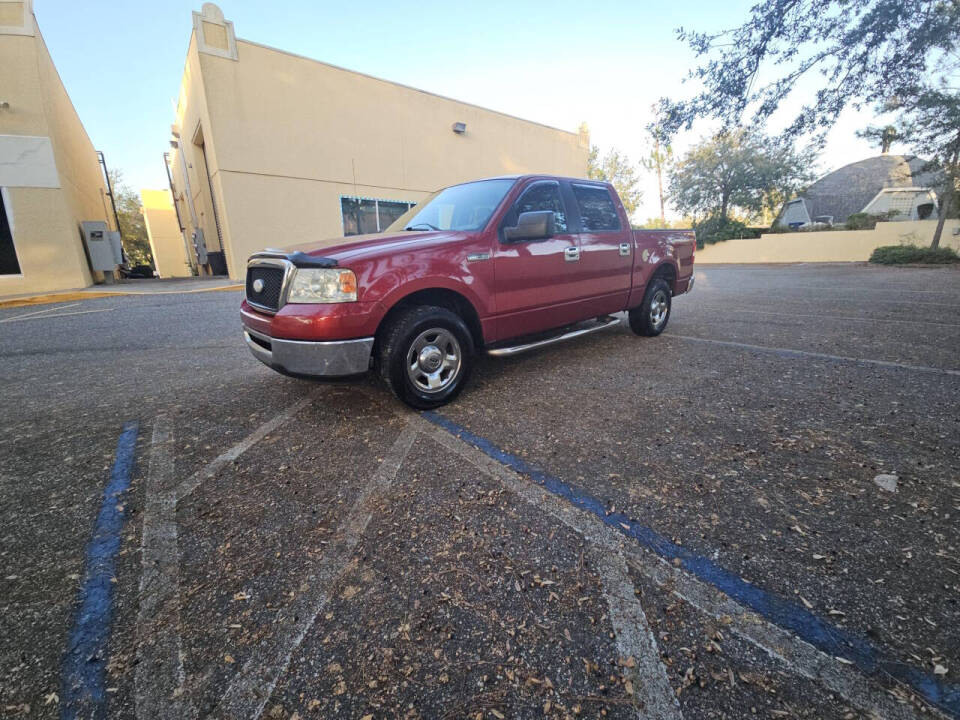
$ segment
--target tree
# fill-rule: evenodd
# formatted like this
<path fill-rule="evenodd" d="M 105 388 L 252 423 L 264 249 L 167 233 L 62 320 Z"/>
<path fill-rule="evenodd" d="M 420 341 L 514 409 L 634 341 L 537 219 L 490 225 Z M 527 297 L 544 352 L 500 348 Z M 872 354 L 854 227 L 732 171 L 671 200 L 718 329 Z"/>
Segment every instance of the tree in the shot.
<path fill-rule="evenodd" d="M 940 87 L 926 87 L 914 91 L 910 105 L 901 110 L 904 121 L 902 135 L 910 140 L 913 147 L 933 158 L 927 169 L 939 169 L 942 177 L 938 221 L 930 247 L 938 249 L 946 219 L 955 208 L 960 187 L 960 92 L 941 82 Z"/>
<path fill-rule="evenodd" d="M 627 156 L 612 147 L 601 160 L 598 146 L 592 145 L 589 152 L 587 173 L 589 178 L 610 182 L 616 189 L 629 217 L 633 216 L 642 198 L 642 191 L 637 188 L 639 181 L 635 167 Z"/>
<path fill-rule="evenodd" d="M 889 153 L 892 144 L 900 139 L 900 135 L 894 125 L 887 125 L 882 127 L 870 126 L 856 133 L 858 137 L 868 140 L 880 146 L 881 153 L 885 155 Z"/>
<path fill-rule="evenodd" d="M 649 156 L 641 160 L 642 166 L 647 170 L 656 172 L 658 184 L 658 195 L 660 207 L 660 219 L 666 228 L 664 187 L 663 186 L 663 177 L 665 170 L 668 170 L 673 161 L 673 152 L 662 127 L 655 122 L 648 125 L 646 130 L 652 141 L 652 148 Z"/>
<path fill-rule="evenodd" d="M 722 227 L 734 213 L 753 218 L 765 211 L 774 211 L 779 202 L 793 194 L 812 178 L 810 158 L 796 152 L 790 142 L 773 140 L 758 133 L 740 129 L 723 132 L 702 140 L 694 146 L 669 170 L 669 194 L 673 203 L 681 213 L 703 218 L 715 217 Z"/>
<path fill-rule="evenodd" d="M 955 0 L 772 0 L 752 6 L 748 19 L 739 27 L 711 34 L 678 29 L 678 37 L 687 43 L 704 62 L 690 74 L 703 83 L 703 90 L 689 101 L 661 103 L 669 132 L 697 117 L 718 117 L 731 127 L 740 123 L 749 109 L 756 121 L 765 121 L 792 92 L 799 78 L 818 71 L 823 79 L 811 102 L 803 106 L 788 130 L 792 136 L 830 128 L 846 105 L 884 104 L 894 97 L 906 97 L 926 83 L 931 74 L 955 52 L 960 39 L 960 4 Z M 776 68 L 771 77 L 766 67 Z"/>
<path fill-rule="evenodd" d="M 819 86 L 786 129 L 786 136 L 812 135 L 820 140 L 847 106 L 873 105 L 881 111 L 896 110 L 901 113 L 901 138 L 919 149 L 927 145 L 944 168 L 951 162 L 957 126 L 955 84 L 960 61 L 960 2 L 956 0 L 772 0 L 754 5 L 746 21 L 738 27 L 712 34 L 678 30 L 678 37 L 690 45 L 702 62 L 690 75 L 702 84 L 702 90 L 691 99 L 680 101 L 661 100 L 659 110 L 666 132 L 671 133 L 701 117 L 718 118 L 726 128 L 739 126 L 748 114 L 754 125 L 762 125 L 794 91 L 801 77 L 819 73 Z M 936 113 L 953 123 L 949 131 L 932 133 Z M 948 183 L 943 190 L 951 201 L 956 191 Z M 905 131 L 912 115 L 914 132 Z M 938 142 L 924 142 L 935 134 Z"/>
<path fill-rule="evenodd" d="M 650 217 L 639 227 L 645 229 L 689 229 L 693 227 L 695 223 L 694 218 L 685 217 L 680 219 L 666 220 L 660 217 Z"/>
<path fill-rule="evenodd" d="M 122 236 L 124 250 L 130 266 L 154 264 L 140 198 L 124 181 L 122 173 L 118 170 L 111 170 L 109 174 Z"/>

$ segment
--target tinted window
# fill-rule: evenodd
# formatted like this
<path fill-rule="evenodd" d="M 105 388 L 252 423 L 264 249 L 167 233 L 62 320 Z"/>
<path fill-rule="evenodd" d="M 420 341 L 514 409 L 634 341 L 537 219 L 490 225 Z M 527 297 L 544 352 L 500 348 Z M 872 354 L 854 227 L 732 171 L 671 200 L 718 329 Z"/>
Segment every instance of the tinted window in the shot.
<path fill-rule="evenodd" d="M 511 179 L 494 179 L 453 186 L 440 191 L 422 202 L 409 213 L 400 217 L 389 229 L 393 231 L 408 229 L 415 230 L 462 230 L 471 231 L 483 228 L 496 208 L 515 181 Z"/>
<path fill-rule="evenodd" d="M 559 186 L 555 183 L 538 183 L 527 189 L 515 206 L 512 217 L 513 224 L 515 223 L 520 213 L 538 211 L 553 211 L 555 215 L 555 229 L 557 233 L 566 233 L 568 228 L 566 216 L 559 192 Z"/>
<path fill-rule="evenodd" d="M 606 187 L 581 185 L 573 184 L 573 192 L 578 204 L 584 232 L 613 231 L 620 229 L 620 222 L 615 205 Z"/>

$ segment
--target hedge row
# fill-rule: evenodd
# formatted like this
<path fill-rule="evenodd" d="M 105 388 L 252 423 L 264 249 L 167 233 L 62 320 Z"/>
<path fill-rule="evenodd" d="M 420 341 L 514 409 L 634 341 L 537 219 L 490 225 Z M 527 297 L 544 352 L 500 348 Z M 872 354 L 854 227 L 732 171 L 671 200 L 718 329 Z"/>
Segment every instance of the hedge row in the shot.
<path fill-rule="evenodd" d="M 913 245 L 894 245 L 875 248 L 868 262 L 879 264 L 912 264 L 916 263 L 927 264 L 949 264 L 960 263 L 960 256 L 953 249 L 945 247 L 933 249 L 928 247 L 921 247 Z"/>

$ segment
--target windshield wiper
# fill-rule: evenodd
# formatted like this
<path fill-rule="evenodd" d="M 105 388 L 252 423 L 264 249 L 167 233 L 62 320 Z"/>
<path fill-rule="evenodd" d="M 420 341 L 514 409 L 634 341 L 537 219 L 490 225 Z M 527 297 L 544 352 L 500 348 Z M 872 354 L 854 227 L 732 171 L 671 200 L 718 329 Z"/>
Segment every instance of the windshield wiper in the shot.
<path fill-rule="evenodd" d="M 428 229 L 437 231 L 441 229 L 429 223 L 425 222 L 419 222 L 415 224 L 405 227 L 405 231 L 410 231 L 420 229 L 424 229 L 420 226 L 424 226 Z"/>

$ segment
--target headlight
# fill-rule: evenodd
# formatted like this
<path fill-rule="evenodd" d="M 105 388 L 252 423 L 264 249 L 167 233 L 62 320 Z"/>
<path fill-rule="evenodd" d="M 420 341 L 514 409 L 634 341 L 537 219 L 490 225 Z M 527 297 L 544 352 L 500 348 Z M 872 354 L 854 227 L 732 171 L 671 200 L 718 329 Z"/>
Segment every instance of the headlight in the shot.
<path fill-rule="evenodd" d="M 357 300 L 357 283 L 355 275 L 352 271 L 343 269 L 308 269 L 298 268 L 295 273 L 288 294 L 287 303 L 332 303 L 353 302 Z"/>

